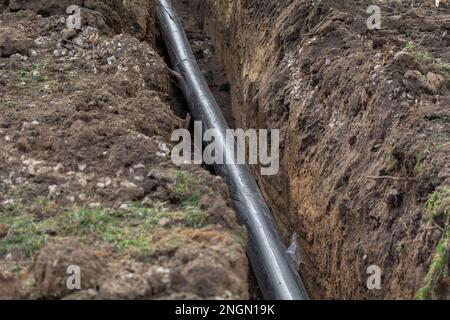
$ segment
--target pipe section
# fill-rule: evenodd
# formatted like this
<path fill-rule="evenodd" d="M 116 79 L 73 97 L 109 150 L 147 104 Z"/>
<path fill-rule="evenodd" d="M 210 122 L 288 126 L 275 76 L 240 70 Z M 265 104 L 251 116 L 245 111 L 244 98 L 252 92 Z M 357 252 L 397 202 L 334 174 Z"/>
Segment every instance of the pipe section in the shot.
<path fill-rule="evenodd" d="M 193 120 L 202 121 L 203 130 L 214 129 L 220 131 L 220 136 L 216 137 L 223 148 L 225 164 L 214 166 L 216 173 L 224 178 L 229 187 L 234 206 L 240 219 L 246 224 L 249 234 L 249 242 L 246 250 L 265 299 L 274 300 L 305 300 L 309 299 L 306 291 L 297 271 L 287 254 L 287 249 L 277 229 L 275 222 L 256 182 L 247 165 L 232 164 L 234 160 L 235 145 L 226 144 L 226 132 L 229 128 L 203 76 L 194 56 L 181 22 L 170 0 L 156 0 L 156 13 L 159 25 L 169 54 L 173 69 L 181 75 L 179 83 L 186 98 Z"/>

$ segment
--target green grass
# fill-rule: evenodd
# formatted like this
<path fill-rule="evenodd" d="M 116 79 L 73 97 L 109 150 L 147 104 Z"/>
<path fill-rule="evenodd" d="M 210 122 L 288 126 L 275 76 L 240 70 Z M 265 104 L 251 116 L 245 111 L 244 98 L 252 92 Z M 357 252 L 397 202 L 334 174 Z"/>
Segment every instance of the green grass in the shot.
<path fill-rule="evenodd" d="M 405 51 L 413 55 L 417 62 L 422 63 L 428 62 L 433 60 L 433 58 L 430 53 L 424 50 L 422 50 L 418 49 L 416 45 L 413 41 L 409 41 L 405 47 Z"/>
<path fill-rule="evenodd" d="M 205 226 L 207 218 L 205 212 L 199 208 L 195 206 L 187 206 L 183 208 L 184 213 L 185 211 L 184 223 L 186 227 L 199 229 Z"/>
<path fill-rule="evenodd" d="M 136 230 L 126 227 L 108 226 L 102 235 L 103 240 L 113 245 L 117 250 L 122 251 L 129 251 L 132 255 L 136 257 L 140 257 L 148 255 L 151 251 L 151 237 L 148 231 L 144 229 L 140 228 Z"/>
<path fill-rule="evenodd" d="M 450 215 L 450 188 L 445 186 L 441 191 L 437 191 L 433 193 L 429 196 L 425 205 L 425 209 L 431 216 L 434 219 L 441 217 L 447 219 Z"/>
<path fill-rule="evenodd" d="M 16 70 L 18 71 L 14 71 L 14 75 L 16 80 L 19 81 L 31 81 L 32 77 L 32 73 L 30 71 L 26 70 Z"/>
<path fill-rule="evenodd" d="M 445 81 L 446 79 L 446 84 L 450 89 L 450 64 L 448 63 L 439 62 L 435 64 L 435 68 L 437 72 L 444 76 Z"/>
<path fill-rule="evenodd" d="M 55 202 L 55 201 L 51 200 L 46 197 L 42 196 L 39 196 L 35 198 L 31 207 L 31 212 L 39 216 L 51 216 L 56 215 L 59 211 L 60 210 L 58 206 Z"/>
<path fill-rule="evenodd" d="M 16 12 L 15 15 L 18 18 L 24 18 L 28 17 L 28 12 L 23 10 L 20 10 Z"/>
<path fill-rule="evenodd" d="M 37 63 L 29 66 L 24 67 L 23 69 L 15 70 L 11 71 L 12 78 L 18 82 L 24 82 L 30 85 L 37 85 L 41 86 L 44 83 L 50 84 L 53 80 L 49 79 L 49 70 L 51 71 L 55 67 L 47 62 L 42 63 L 44 64 Z M 36 70 L 38 74 L 33 75 Z"/>
<path fill-rule="evenodd" d="M 94 209 L 78 208 L 74 210 L 69 212 L 66 216 L 61 219 L 60 223 L 63 228 L 64 234 L 71 235 L 75 235 L 80 236 L 104 232 L 108 226 L 114 223 L 114 218 L 107 209 Z"/>
<path fill-rule="evenodd" d="M 17 81 L 29 83 L 34 82 L 45 82 L 49 79 L 48 78 L 40 72 L 37 76 L 33 76 L 33 72 L 25 69 L 23 70 L 18 70 L 13 72 L 13 76 L 15 79 Z"/>
<path fill-rule="evenodd" d="M 16 217 L 8 219 L 4 219 L 3 213 L 0 213 L 0 222 L 7 223 L 11 226 L 11 230 L 5 238 L 0 243 L 0 256 L 4 256 L 13 249 L 19 250 L 23 253 L 25 257 L 30 258 L 34 256 L 35 252 L 39 250 L 45 243 L 48 236 L 45 232 L 55 226 L 55 220 L 46 220 L 42 222 L 37 222 L 27 217 Z"/>
<path fill-rule="evenodd" d="M 161 220 L 166 219 L 166 228 L 201 228 L 205 226 L 207 218 L 205 213 L 197 206 L 182 206 L 178 208 L 172 208 L 163 203 L 156 203 L 151 207 L 147 207 L 137 204 L 130 206 L 128 210 L 120 211 L 104 208 L 93 209 L 83 208 L 60 209 L 45 219 L 37 219 L 36 216 L 21 209 L 0 212 L 0 223 L 10 224 L 12 230 L 0 243 L 0 257 L 14 250 L 19 250 L 28 258 L 32 258 L 42 247 L 50 236 L 49 231 L 57 237 L 75 236 L 85 242 L 100 240 L 110 244 L 118 251 L 127 251 L 138 257 L 147 255 L 151 250 L 152 230 L 160 226 Z M 36 202 L 44 208 L 53 206 L 53 202 L 42 198 L 37 198 Z"/>
<path fill-rule="evenodd" d="M 416 299 L 421 300 L 425 300 L 430 298 L 433 289 L 435 285 L 442 277 L 448 277 L 447 254 L 447 249 L 449 245 L 450 235 L 450 230 L 448 229 L 443 239 L 441 240 L 436 248 L 436 251 L 433 257 L 429 270 L 425 276 L 423 285 L 418 291 L 416 295 Z"/>
<path fill-rule="evenodd" d="M 446 63 L 439 62 L 441 63 L 437 63 L 436 66 L 437 71 L 441 72 L 440 73 L 448 76 L 450 72 L 450 64 Z"/>
<path fill-rule="evenodd" d="M 19 199 L 27 192 L 29 188 L 27 185 L 22 185 L 24 186 L 19 186 L 12 189 L 9 189 L 8 192 L 5 188 L 4 192 L 6 192 L 8 196 L 15 199 Z"/>
<path fill-rule="evenodd" d="M 26 191 L 23 187 L 7 191 L 8 198 L 14 199 L 14 203 L 0 209 L 0 222 L 10 225 L 10 231 L 7 236 L 0 241 L 0 257 L 12 252 L 21 252 L 26 258 L 31 258 L 39 251 L 49 238 L 68 237 L 73 236 L 87 244 L 99 241 L 112 245 L 115 250 L 130 252 L 138 257 L 144 256 L 151 252 L 152 236 L 156 228 L 161 228 L 173 230 L 181 228 L 201 229 L 207 224 L 207 215 L 199 206 L 202 189 L 197 180 L 191 175 L 185 172 L 177 171 L 174 177 L 174 184 L 173 191 L 179 200 L 178 205 L 170 205 L 166 203 L 156 202 L 149 206 L 145 206 L 139 203 L 130 204 L 127 210 L 116 210 L 108 208 L 99 208 L 93 209 L 82 207 L 63 208 L 59 206 L 52 200 L 45 197 L 36 197 L 30 206 L 23 206 L 20 200 Z"/>
<path fill-rule="evenodd" d="M 418 63 L 424 64 L 427 63 L 432 64 L 431 68 L 436 72 L 440 74 L 445 78 L 447 87 L 450 87 L 450 64 L 441 61 L 432 56 L 428 51 L 424 50 L 420 50 L 413 41 L 409 41 L 405 47 L 403 51 L 410 53 Z"/>
<path fill-rule="evenodd" d="M 201 188 L 199 184 L 192 175 L 182 171 L 177 171 L 175 176 L 174 191 L 177 196 L 181 202 L 181 209 L 185 212 L 184 223 L 186 227 L 195 228 L 202 228 L 206 223 L 207 218 L 205 212 L 199 208 L 199 204 L 202 192 Z"/>
<path fill-rule="evenodd" d="M 173 190 L 174 192 L 180 200 L 183 207 L 197 207 L 199 203 L 201 195 L 201 189 L 198 183 L 193 176 L 185 172 L 181 171 L 177 171 L 175 175 L 174 187 Z"/>
<path fill-rule="evenodd" d="M 5 215 L 6 213 L 13 214 L 20 212 L 22 208 L 22 206 L 20 202 L 14 201 L 15 202 L 5 205 L 4 207 Z"/>
<path fill-rule="evenodd" d="M 435 221 L 439 219 L 443 220 L 445 224 L 442 238 L 439 242 L 437 246 L 428 271 L 423 281 L 423 285 L 418 291 L 416 295 L 417 299 L 422 300 L 429 299 L 434 288 L 439 281 L 444 277 L 448 277 L 449 273 L 447 262 L 448 258 L 448 249 L 450 245 L 450 229 L 449 225 L 450 213 L 450 188 L 446 187 L 440 191 L 436 191 L 429 196 L 425 206 L 426 212 L 430 215 L 431 219 Z"/>

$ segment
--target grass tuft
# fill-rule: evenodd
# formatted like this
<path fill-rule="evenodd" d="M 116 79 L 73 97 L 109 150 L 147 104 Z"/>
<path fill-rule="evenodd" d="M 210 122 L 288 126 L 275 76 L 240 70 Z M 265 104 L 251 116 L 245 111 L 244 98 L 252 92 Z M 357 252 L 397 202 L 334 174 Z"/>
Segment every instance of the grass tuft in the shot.
<path fill-rule="evenodd" d="M 428 271 L 424 279 L 423 285 L 418 291 L 416 295 L 416 299 L 421 300 L 425 300 L 430 298 L 432 291 L 441 278 L 449 276 L 448 275 L 447 254 L 449 245 L 450 235 L 450 230 L 447 229 L 446 235 L 439 243 L 437 247 Z"/>
<path fill-rule="evenodd" d="M 36 215 L 30 214 L 23 210 L 0 212 L 0 223 L 10 224 L 11 230 L 5 238 L 0 241 L 0 257 L 12 252 L 20 252 L 28 258 L 32 258 L 42 247 L 49 237 L 59 237 L 76 236 L 87 243 L 99 240 L 112 245 L 117 251 L 127 251 L 138 258 L 148 255 L 151 250 L 152 236 L 156 228 L 174 229 L 181 228 L 202 228 L 206 225 L 207 219 L 206 213 L 197 206 L 184 205 L 179 208 L 172 208 L 163 203 L 154 203 L 152 207 L 146 207 L 139 204 L 134 204 L 124 211 L 102 208 L 93 209 L 77 207 L 60 211 L 39 220 Z M 48 205 L 54 210 L 53 203 L 42 199 L 36 199 L 38 208 L 45 212 Z"/>
<path fill-rule="evenodd" d="M 429 196 L 425 205 L 426 210 L 431 216 L 434 219 L 441 217 L 445 219 L 450 216 L 450 187 L 446 187 L 441 190 L 435 192 Z"/>
<path fill-rule="evenodd" d="M 416 294 L 416 298 L 420 300 L 425 300 L 430 298 L 434 289 L 441 279 L 449 276 L 448 263 L 448 255 L 450 243 L 450 229 L 449 225 L 450 213 L 450 188 L 446 187 L 440 191 L 436 191 L 429 196 L 425 206 L 427 213 L 430 214 L 432 220 L 435 221 L 439 219 L 443 220 L 445 224 L 442 238 L 439 242 L 434 253 L 429 269 L 423 281 L 423 284 Z"/>
<path fill-rule="evenodd" d="M 174 186 L 173 190 L 176 195 L 180 200 L 183 207 L 198 207 L 201 195 L 201 189 L 198 183 L 193 176 L 185 172 L 181 171 L 176 171 Z"/>
<path fill-rule="evenodd" d="M 413 41 L 409 41 L 405 47 L 404 51 L 405 51 L 413 55 L 417 62 L 422 63 L 428 62 L 432 60 L 433 60 L 433 58 L 429 52 L 422 50 L 418 49 L 416 45 Z"/>

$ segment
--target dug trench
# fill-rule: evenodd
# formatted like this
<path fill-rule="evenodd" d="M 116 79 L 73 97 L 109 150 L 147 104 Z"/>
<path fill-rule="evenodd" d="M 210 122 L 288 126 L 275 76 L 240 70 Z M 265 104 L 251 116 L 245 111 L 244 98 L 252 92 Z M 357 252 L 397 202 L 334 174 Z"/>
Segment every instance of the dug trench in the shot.
<path fill-rule="evenodd" d="M 293 234 L 298 234 L 301 250 L 300 273 L 312 298 L 339 299 L 421 299 L 450 297 L 448 271 L 449 262 L 450 154 L 450 49 L 450 13 L 444 3 L 438 9 L 433 0 L 409 1 L 261 0 L 176 0 L 176 5 L 189 29 L 192 23 L 210 37 L 230 85 L 231 103 L 235 127 L 246 129 L 281 129 L 281 170 L 278 175 L 261 177 L 255 166 L 253 172 L 276 218 L 287 244 Z M 374 4 L 381 6 L 382 26 L 380 30 L 369 30 L 367 8 Z M 381 282 L 378 288 L 368 286 L 367 281 L 373 268 L 381 271 Z"/>
<path fill-rule="evenodd" d="M 186 110 L 164 56 L 151 1 L 141 0 L 119 3 L 107 0 L 65 1 L 0 1 L 0 176 L 0 298 L 92 299 L 249 298 L 248 263 L 244 252 L 246 236 L 231 207 L 227 188 L 221 179 L 196 166 L 175 167 L 169 159 L 171 131 L 186 126 Z M 448 225 L 450 194 L 449 141 L 449 45 L 450 17 L 444 6 L 438 10 L 432 1 L 414 1 L 414 7 L 380 1 L 384 27 L 378 31 L 368 31 L 366 8 L 375 1 L 237 0 L 174 0 L 200 65 L 231 127 L 281 130 L 282 167 L 279 175 L 260 177 L 258 167 L 252 169 L 287 242 L 298 233 L 301 250 L 300 273 L 312 298 L 448 298 Z M 74 34 L 66 30 L 64 11 L 70 3 L 82 6 L 83 30 Z M 67 287 L 67 266 L 79 265 L 82 272 L 82 289 L 73 291 Z M 368 290 L 366 283 L 368 266 L 376 265 L 383 271 L 380 290 Z"/>

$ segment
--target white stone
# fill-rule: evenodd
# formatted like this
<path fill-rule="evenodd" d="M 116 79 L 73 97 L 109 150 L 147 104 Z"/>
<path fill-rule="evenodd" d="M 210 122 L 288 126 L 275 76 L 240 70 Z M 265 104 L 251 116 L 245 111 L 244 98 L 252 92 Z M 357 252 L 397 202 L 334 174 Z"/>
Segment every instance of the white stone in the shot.
<path fill-rule="evenodd" d="M 57 188 L 59 186 L 55 185 L 50 185 L 48 188 L 49 191 L 48 196 L 51 197 L 56 194 Z"/>

